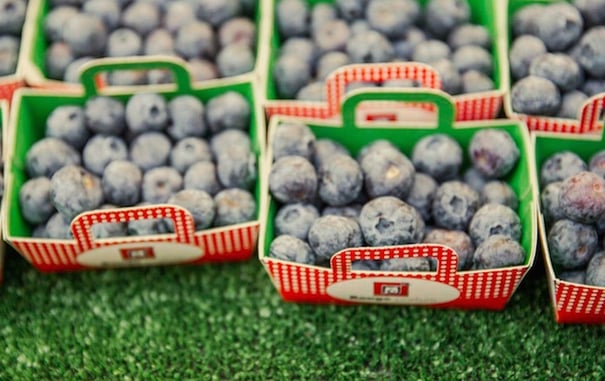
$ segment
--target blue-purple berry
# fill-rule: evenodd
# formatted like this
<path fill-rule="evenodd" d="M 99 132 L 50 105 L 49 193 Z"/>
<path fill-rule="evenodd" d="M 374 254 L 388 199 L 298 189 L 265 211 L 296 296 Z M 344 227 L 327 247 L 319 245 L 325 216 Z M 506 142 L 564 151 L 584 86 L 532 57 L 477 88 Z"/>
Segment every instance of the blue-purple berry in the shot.
<path fill-rule="evenodd" d="M 363 236 L 359 224 L 354 220 L 349 218 L 336 216 L 322 216 L 314 221 L 309 230 L 308 235 L 308 241 L 310 246 L 316 255 L 316 261 L 320 263 L 328 262 L 333 255 L 344 249 L 352 247 L 359 247 L 363 245 Z"/>
<path fill-rule="evenodd" d="M 49 178 L 45 177 L 36 177 L 28 180 L 23 184 L 19 190 L 19 209 L 24 219 L 31 224 L 35 225 L 46 222 L 56 211 L 50 200 L 50 196 L 51 182 Z"/>
<path fill-rule="evenodd" d="M 560 206 L 563 213 L 567 218 L 577 222 L 589 224 L 594 223 L 605 213 L 605 179 L 599 175 L 588 171 L 582 171 L 562 181 L 560 196 Z"/>
<path fill-rule="evenodd" d="M 315 254 L 309 245 L 305 241 L 293 236 L 285 235 L 280 235 L 273 240 L 269 248 L 269 257 L 286 261 L 310 265 L 315 264 Z"/>
<path fill-rule="evenodd" d="M 132 141 L 129 148 L 129 158 L 144 172 L 157 167 L 163 166 L 168 164 L 172 148 L 172 144 L 169 138 L 164 134 L 160 132 L 147 132 L 135 137 Z"/>
<path fill-rule="evenodd" d="M 547 53 L 547 49 L 542 40 L 533 35 L 528 35 L 524 34 L 513 40 L 509 53 L 509 61 L 512 78 L 519 79 L 526 77 L 529 73 L 529 68 L 531 63 L 535 58 Z"/>
<path fill-rule="evenodd" d="M 496 180 L 491 180 L 484 185 L 479 192 L 481 204 L 485 204 L 494 203 L 504 205 L 514 210 L 516 210 L 519 204 L 517 196 L 513 189 L 507 182 Z"/>
<path fill-rule="evenodd" d="M 50 198 L 52 203 L 60 213 L 70 220 L 83 212 L 96 209 L 102 205 L 103 201 L 103 193 L 101 185 L 101 181 L 98 177 L 79 166 L 75 165 L 69 165 L 62 168 L 53 175 L 51 179 Z"/>
<path fill-rule="evenodd" d="M 88 140 L 82 151 L 82 161 L 85 168 L 96 175 L 101 176 L 103 173 L 106 166 L 111 162 L 115 160 L 126 160 L 128 157 L 128 148 L 123 139 L 117 136 L 109 135 L 96 134 Z"/>
<path fill-rule="evenodd" d="M 29 149 L 25 156 L 26 171 L 30 178 L 41 176 L 51 177 L 57 171 L 63 167 L 69 165 L 81 165 L 81 157 L 78 151 L 62 140 L 57 138 L 47 137 L 35 142 Z"/>
<path fill-rule="evenodd" d="M 142 92 L 134 95 L 126 102 L 125 115 L 128 128 L 132 133 L 137 134 L 150 131 L 161 131 L 165 129 L 169 121 L 168 107 L 165 99 L 159 94 Z"/>
<path fill-rule="evenodd" d="M 575 153 L 567 150 L 563 150 L 555 153 L 548 157 L 542 164 L 540 170 L 540 182 L 543 186 L 556 181 L 562 181 L 582 171 L 588 170 L 588 166 L 581 157 L 580 157 Z"/>
<path fill-rule="evenodd" d="M 359 224 L 366 242 L 371 246 L 381 246 L 398 245 L 414 243 L 419 243 L 423 239 L 425 224 L 421 216 L 415 208 L 395 197 L 389 196 L 375 198 L 364 205 L 359 216 Z"/>
<path fill-rule="evenodd" d="M 463 161 L 463 152 L 459 143 L 448 135 L 444 134 L 432 134 L 420 139 L 414 146 L 411 157 L 413 163 L 417 171 L 427 174 L 439 181 L 451 180 L 457 176 Z"/>
<path fill-rule="evenodd" d="M 377 31 L 370 30 L 368 31 L 353 35 L 351 37 L 348 41 L 346 47 L 346 53 L 349 55 L 351 63 L 369 63 L 390 62 L 394 57 L 394 50 L 392 45 L 386 37 Z"/>
<path fill-rule="evenodd" d="M 216 165 L 210 161 L 201 161 L 191 165 L 184 174 L 183 180 L 185 189 L 198 189 L 206 192 L 213 196 L 223 189 L 223 188 L 218 179 L 216 168 Z"/>
<path fill-rule="evenodd" d="M 302 157 L 298 156 L 284 156 L 273 163 L 270 173 L 269 180 L 269 185 L 272 196 L 277 200 L 283 203 L 290 203 L 310 201 L 314 199 L 316 194 L 318 183 L 318 178 L 315 169 L 309 161 Z"/>
<path fill-rule="evenodd" d="M 441 38 L 445 38 L 450 32 L 458 26 L 470 22 L 471 10 L 467 0 L 430 0 L 425 7 L 425 23 L 428 30 L 434 35 Z"/>
<path fill-rule="evenodd" d="M 429 231 L 425 236 L 422 243 L 441 244 L 452 248 L 458 256 L 458 270 L 464 270 L 469 268 L 471 264 L 475 247 L 470 237 L 466 232 L 459 230 L 449 230 L 436 228 Z"/>
<path fill-rule="evenodd" d="M 251 106 L 244 96 L 234 91 L 228 91 L 209 100 L 206 106 L 205 111 L 206 123 L 212 133 L 216 134 L 227 129 L 248 130 L 251 122 Z"/>
<path fill-rule="evenodd" d="M 320 217 L 319 212 L 316 207 L 311 204 L 305 203 L 293 203 L 282 206 L 277 212 L 274 219 L 275 233 L 277 235 L 291 235 L 303 240 L 307 240 L 308 231 L 315 220 Z"/>
<path fill-rule="evenodd" d="M 605 251 L 599 251 L 593 255 L 587 266 L 585 276 L 585 283 L 588 285 L 600 287 L 605 287 Z"/>
<path fill-rule="evenodd" d="M 567 219 L 563 219 L 554 223 L 548 232 L 547 240 L 550 257 L 554 265 L 559 266 L 564 269 L 576 269 L 586 265 L 598 249 L 599 244 L 597 230 L 591 225 L 586 225 Z"/>
<path fill-rule="evenodd" d="M 169 156 L 169 164 L 181 173 L 185 173 L 190 166 L 200 161 L 212 161 L 212 155 L 209 144 L 203 139 L 195 137 L 189 137 L 180 140 L 173 146 Z"/>
<path fill-rule="evenodd" d="M 320 199 L 328 205 L 333 206 L 344 206 L 356 200 L 362 190 L 363 184 L 363 174 L 359 165 L 354 159 L 347 155 L 335 155 L 318 170 L 318 192 Z"/>
<path fill-rule="evenodd" d="M 511 101 L 512 107 L 515 112 L 531 115 L 553 116 L 557 114 L 561 103 L 561 95 L 559 90 L 555 84 L 548 79 L 531 75 L 520 80 L 514 84 L 511 90 Z"/>
<path fill-rule="evenodd" d="M 569 3 L 563 2 L 555 2 L 544 7 L 542 11 L 537 16 L 535 26 L 536 28 L 535 33 L 545 44 L 549 51 L 563 51 L 577 41 L 582 34 L 584 25 L 582 17 L 579 11 Z"/>
<path fill-rule="evenodd" d="M 90 133 L 86 125 L 84 111 L 82 107 L 74 105 L 62 105 L 54 109 L 48 117 L 46 121 L 46 128 L 45 133 L 47 137 L 52 137 L 62 139 L 76 149 L 81 149 L 90 137 Z"/>
<path fill-rule="evenodd" d="M 558 86 L 561 91 L 568 91 L 576 89 L 583 81 L 583 74 L 582 70 L 575 60 L 568 55 L 561 53 L 547 53 L 534 58 L 531 62 L 529 68 L 529 75 L 545 78 L 549 80 L 553 83 Z"/>
<path fill-rule="evenodd" d="M 87 127 L 93 132 L 96 133 L 111 135 L 120 135 L 124 132 L 126 127 L 125 106 L 121 101 L 107 96 L 95 96 L 87 100 L 84 107 L 84 113 Z"/>
<path fill-rule="evenodd" d="M 489 203 L 480 207 L 473 216 L 468 227 L 469 234 L 475 245 L 478 246 L 490 236 L 495 235 L 503 235 L 517 241 L 521 240 L 521 232 L 522 228 L 520 219 L 513 209 L 505 205 L 493 203 Z"/>
<path fill-rule="evenodd" d="M 130 161 L 122 160 L 114 160 L 105 167 L 101 181 L 104 197 L 106 201 L 117 206 L 131 206 L 141 202 L 141 190 L 143 174 L 139 167 Z"/>
<path fill-rule="evenodd" d="M 480 245 L 476 249 L 473 255 L 473 263 L 472 268 L 477 270 L 486 269 L 502 268 L 521 265 L 524 263 L 526 254 L 522 246 L 516 241 L 506 236 L 498 235 L 493 235 L 488 238 Z"/>
<path fill-rule="evenodd" d="M 183 180 L 181 175 L 174 168 L 163 166 L 151 169 L 144 173 L 142 185 L 142 198 L 143 202 L 147 202 L 153 204 L 160 203 L 164 203 L 175 193 L 179 191 L 183 188 Z"/>
<path fill-rule="evenodd" d="M 256 211 L 256 203 L 253 195 L 247 190 L 236 188 L 230 188 L 221 191 L 214 196 L 214 200 L 216 208 L 215 226 L 224 226 L 233 225 L 250 221 L 254 219 Z"/>
<path fill-rule="evenodd" d="M 172 139 L 179 140 L 189 137 L 202 137 L 206 135 L 208 128 L 205 119 L 205 108 L 201 101 L 192 95 L 180 95 L 169 101 L 168 106 L 168 110 L 170 117 L 170 122 L 165 131 Z"/>
<path fill-rule="evenodd" d="M 363 172 L 364 178 L 364 187 L 368 195 L 372 198 L 383 196 L 394 196 L 403 199 L 408 195 L 413 185 L 415 170 L 412 162 L 403 154 L 395 149 L 384 149 L 382 150 L 374 149 L 367 152 L 359 162 Z"/>
<path fill-rule="evenodd" d="M 170 196 L 166 202 L 172 204 L 185 208 L 192 216 L 194 221 L 196 230 L 200 230 L 205 229 L 211 226 L 214 220 L 216 213 L 216 206 L 212 196 L 203 191 L 194 189 L 185 189 L 177 192 Z"/>
<path fill-rule="evenodd" d="M 272 143 L 273 160 L 276 160 L 282 157 L 294 155 L 303 157 L 309 160 L 313 157 L 314 154 L 315 136 L 309 127 L 304 123 L 296 121 L 281 122 L 274 131 Z"/>
<path fill-rule="evenodd" d="M 520 151 L 510 134 L 504 131 L 495 129 L 484 129 L 475 133 L 472 137 L 468 147 L 468 151 L 472 165 L 483 175 L 487 178 L 501 178 L 509 174 L 517 164 L 520 156 Z"/>
<path fill-rule="evenodd" d="M 438 185 L 434 178 L 424 173 L 416 172 L 414 176 L 414 180 L 413 185 L 404 201 L 415 208 L 421 215 L 424 221 L 430 221 L 432 214 L 432 204 Z"/>
<path fill-rule="evenodd" d="M 465 183 L 456 180 L 452 180 L 442 183 L 438 188 L 433 199 L 432 210 L 432 214 L 435 224 L 439 227 L 451 230 L 466 230 L 473 216 L 479 207 L 480 202 L 478 193 Z"/>

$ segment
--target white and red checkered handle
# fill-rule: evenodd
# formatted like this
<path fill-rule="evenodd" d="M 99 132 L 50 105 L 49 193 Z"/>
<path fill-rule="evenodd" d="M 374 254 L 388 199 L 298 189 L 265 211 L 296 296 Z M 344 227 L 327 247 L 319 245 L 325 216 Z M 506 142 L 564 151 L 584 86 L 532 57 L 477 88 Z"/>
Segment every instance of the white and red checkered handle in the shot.
<path fill-rule="evenodd" d="M 79 250 L 85 251 L 102 246 L 94 237 L 92 233 L 92 227 L 97 224 L 104 223 L 116 223 L 150 219 L 170 219 L 173 223 L 175 236 L 168 239 L 173 242 L 190 243 L 193 241 L 193 235 L 195 230 L 193 216 L 183 208 L 167 204 L 165 205 L 153 205 L 114 209 L 105 209 L 86 212 L 79 215 L 72 221 L 71 226 L 72 233 L 77 243 Z M 162 240 L 167 240 L 161 235 L 156 236 L 145 237 L 145 241 L 154 241 L 155 237 Z M 124 237 L 123 242 L 140 241 L 140 237 L 135 238 L 131 237 Z M 112 240 L 112 244 L 117 242 Z"/>

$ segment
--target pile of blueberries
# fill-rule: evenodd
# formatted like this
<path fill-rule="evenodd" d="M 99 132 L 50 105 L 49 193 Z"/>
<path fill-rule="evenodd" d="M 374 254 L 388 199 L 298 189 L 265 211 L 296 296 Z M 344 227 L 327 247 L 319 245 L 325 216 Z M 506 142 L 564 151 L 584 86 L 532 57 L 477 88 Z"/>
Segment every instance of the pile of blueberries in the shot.
<path fill-rule="evenodd" d="M 409 158 L 389 141 L 380 139 L 370 142 L 353 157 L 346 147 L 331 139 L 318 139 L 307 125 L 297 122 L 282 122 L 276 129 L 271 142 L 273 162 L 269 176 L 269 191 L 278 206 L 274 219 L 274 238 L 269 249 L 269 257 L 311 265 L 328 266 L 331 256 L 348 247 L 379 247 L 420 243 L 434 243 L 450 246 L 459 255 L 459 270 L 495 268 L 519 265 L 525 262 L 525 252 L 519 242 L 522 234 L 521 220 L 517 213 L 518 197 L 505 179 L 517 165 L 520 152 L 511 136 L 503 130 L 485 129 L 474 133 L 468 146 L 468 157 L 472 165 L 463 172 L 464 150 L 457 141 L 445 134 L 437 133 L 428 135 L 416 142 Z M 381 261 L 357 261 L 352 264 L 354 269 L 397 271 L 426 271 L 434 269 L 434 261 L 427 258 L 406 258 Z"/>
<path fill-rule="evenodd" d="M 21 39 L 21 35 L 25 19 L 27 4 L 27 0 L 0 0 L 0 76 L 4 76 L 14 74 L 17 66 Z"/>
<path fill-rule="evenodd" d="M 519 9 L 512 18 L 512 42 L 509 53 L 510 68 L 511 76 L 515 82 L 511 90 L 512 109 L 517 112 L 530 115 L 551 116 L 576 119 L 583 103 L 591 96 L 605 92 L 605 4 L 603 0 L 575 0 L 571 3 L 560 1 L 549 4 L 530 4 Z"/>
<path fill-rule="evenodd" d="M 255 64 L 256 27 L 254 20 L 256 0 L 182 0 L 178 1 L 164 0 L 145 1 L 139 0 L 48 0 L 50 8 L 43 21 L 43 29 L 48 45 L 45 58 L 46 74 L 48 78 L 70 82 L 77 82 L 78 70 L 83 63 L 97 57 L 122 57 L 144 55 L 167 55 L 180 57 L 188 61 L 188 66 L 195 81 L 234 76 L 252 71 Z M 136 85 L 148 83 L 168 83 L 172 81 L 170 72 L 160 70 L 142 71 L 123 71 L 110 72 L 106 81 L 113 85 Z"/>
<path fill-rule="evenodd" d="M 282 42 L 273 69 L 273 76 L 278 97 L 285 99 L 295 99 L 309 101 L 321 101 L 325 98 L 323 82 L 332 71 L 347 64 L 404 61 L 414 61 L 429 64 L 441 75 L 443 90 L 452 95 L 493 90 L 493 59 L 490 51 L 492 37 L 485 26 L 470 23 L 471 9 L 467 0 L 429 0 L 423 10 L 417 0 L 336 0 L 332 3 L 318 2 L 311 6 L 307 0 L 278 0 L 276 6 L 276 25 Z M 347 89 L 370 86 L 418 87 L 415 80 L 391 80 L 381 84 L 371 83 L 353 83 Z"/>
<path fill-rule="evenodd" d="M 560 278 L 567 281 L 596 286 L 605 286 L 605 249 L 603 245 L 605 234 L 605 150 L 600 151 L 591 156 L 588 163 L 575 153 L 567 150 L 563 150 L 552 155 L 543 162 L 540 172 L 542 212 L 545 220 L 550 258 Z"/>
<path fill-rule="evenodd" d="M 125 103 L 107 96 L 90 97 L 83 105 L 62 105 L 52 111 L 46 121 L 45 136 L 30 147 L 25 158 L 25 173 L 29 177 L 19 190 L 19 205 L 22 216 L 33 228 L 33 237 L 64 239 L 72 238 L 70 223 L 79 213 L 97 209 L 168 203 L 183 207 L 193 215 L 196 231 L 214 226 L 225 226 L 253 220 L 256 213 L 256 203 L 251 191 L 255 185 L 257 173 L 256 158 L 249 135 L 251 116 L 250 103 L 240 94 L 232 90 L 209 99 L 205 104 L 192 95 L 180 95 L 170 100 L 157 93 L 138 93 L 130 97 Z M 162 219 L 146 219 L 121 223 L 106 223 L 93 225 L 93 235 L 98 238 L 169 233 L 173 230 L 172 221 Z"/>

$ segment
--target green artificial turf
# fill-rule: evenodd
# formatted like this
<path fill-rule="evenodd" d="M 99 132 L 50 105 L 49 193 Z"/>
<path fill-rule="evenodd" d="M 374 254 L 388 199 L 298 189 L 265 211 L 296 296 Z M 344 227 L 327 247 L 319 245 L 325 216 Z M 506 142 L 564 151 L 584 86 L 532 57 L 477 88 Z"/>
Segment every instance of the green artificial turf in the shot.
<path fill-rule="evenodd" d="M 6 259 L 5 282 L 0 291 L 0 380 L 391 380 L 517 380 L 535 379 L 554 380 L 602 380 L 605 374 L 604 326 L 558 325 L 554 322 L 541 262 L 530 272 L 505 310 L 501 312 L 442 310 L 421 307 L 365 306 L 320 306 L 283 303 L 261 265 L 254 259 L 245 263 L 193 266 L 178 266 L 55 274 L 41 274 L 13 252 Z"/>

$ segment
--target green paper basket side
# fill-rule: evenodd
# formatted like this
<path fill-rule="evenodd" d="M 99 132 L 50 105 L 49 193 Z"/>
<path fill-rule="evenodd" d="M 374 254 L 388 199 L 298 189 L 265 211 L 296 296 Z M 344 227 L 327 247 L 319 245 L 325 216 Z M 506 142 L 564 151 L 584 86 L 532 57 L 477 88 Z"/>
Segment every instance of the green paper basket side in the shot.
<path fill-rule="evenodd" d="M 494 73 L 492 77 L 495 89 L 502 89 L 501 85 L 501 73 L 504 63 L 501 59 L 497 41 L 500 37 L 502 33 L 496 17 L 496 5 L 497 1 L 487 0 L 468 0 L 471 10 L 471 23 L 480 24 L 486 27 L 492 36 L 492 41 L 491 52 L 493 57 Z M 281 0 L 267 0 L 267 14 L 269 21 L 267 26 L 269 30 L 265 37 L 266 44 L 270 48 L 262 55 L 264 63 L 260 69 L 264 74 L 263 78 L 265 94 L 266 98 L 270 100 L 277 100 L 281 99 L 277 93 L 277 89 L 275 81 L 272 74 L 274 65 L 278 57 L 281 44 L 279 32 L 275 12 L 275 5 Z M 308 0 L 307 2 L 310 6 L 320 3 L 327 3 L 332 4 L 336 2 L 332 0 Z M 418 0 L 423 8 L 429 0 Z"/>
<path fill-rule="evenodd" d="M 536 203 L 537 199 L 533 183 L 535 169 L 532 162 L 533 151 L 527 130 L 521 122 L 504 120 L 466 122 L 453 124 L 454 117 L 451 97 L 439 90 L 399 90 L 395 92 L 384 89 L 370 89 L 350 91 L 343 105 L 343 122 L 335 121 L 323 121 L 277 116 L 272 117 L 269 122 L 268 145 L 265 160 L 264 189 L 262 193 L 264 209 L 261 215 L 261 229 L 259 239 L 259 259 L 268 258 L 269 246 L 275 235 L 273 219 L 277 210 L 277 203 L 271 199 L 268 186 L 268 179 L 272 153 L 271 143 L 276 130 L 281 122 L 291 120 L 301 121 L 308 125 L 318 139 L 327 138 L 336 140 L 342 144 L 355 156 L 362 147 L 377 139 L 385 139 L 390 141 L 409 157 L 416 142 L 422 138 L 435 133 L 445 133 L 455 139 L 463 148 L 465 152 L 474 133 L 487 128 L 502 130 L 508 132 L 519 148 L 521 153 L 516 169 L 504 179 L 513 188 L 519 199 L 518 213 L 522 224 L 522 232 L 521 244 L 526 253 L 524 265 L 532 265 L 537 242 Z M 430 102 L 438 105 L 439 123 L 433 127 L 410 125 L 396 127 L 380 125 L 376 122 L 366 126 L 356 126 L 354 115 L 357 104 L 368 99 L 379 100 L 414 101 Z M 465 156 L 462 171 L 470 166 L 469 158 Z"/>
<path fill-rule="evenodd" d="M 0 133 L 1 139 L 0 144 L 2 144 L 1 150 L 2 156 L 2 163 L 6 163 L 5 146 L 9 129 L 7 125 L 8 121 L 8 101 L 4 100 L 0 100 Z M 3 280 L 3 272 L 5 252 L 6 246 L 4 241 L 0 241 L 0 284 Z M 0 203 L 0 217 L 4 214 L 7 209 L 5 202 L 3 197 Z M 0 218 L 0 234 L 2 234 L 3 228 L 3 218 Z M 4 170 L 4 164 L 1 169 L 5 179 Z"/>
<path fill-rule="evenodd" d="M 214 97 L 230 91 L 238 92 L 251 103 L 251 114 L 250 137 L 253 145 L 252 150 L 256 154 L 258 172 L 261 173 L 264 155 L 265 129 L 264 115 L 258 104 L 258 95 L 252 83 L 243 78 L 239 80 L 232 79 L 218 86 L 190 86 L 188 71 L 180 64 L 178 59 L 165 58 L 166 62 L 153 61 L 155 57 L 139 57 L 140 63 L 126 62 L 114 59 L 100 59 L 83 66 L 82 81 L 84 91 L 77 94 L 64 94 L 59 91 L 26 89 L 19 90 L 16 95 L 10 124 L 14 133 L 9 137 L 7 149 L 7 171 L 10 171 L 5 195 L 10 205 L 19 205 L 18 191 L 27 179 L 25 160 L 27 152 L 34 143 L 43 138 L 46 118 L 56 107 L 69 104 L 83 106 L 90 97 L 97 95 L 106 95 L 124 102 L 134 93 L 130 92 L 121 92 L 112 91 L 108 88 L 98 89 L 94 86 L 94 76 L 104 71 L 124 69 L 136 67 L 163 67 L 172 69 L 177 80 L 170 90 L 163 86 L 140 86 L 143 91 L 160 93 L 169 100 L 180 95 L 193 95 L 204 103 Z M 32 227 L 24 220 L 18 207 L 12 207 L 5 216 L 5 239 L 9 240 L 14 237 L 31 237 Z M 256 216 L 258 220 L 260 208 L 261 181 L 257 181 L 254 191 L 257 207 Z"/>

